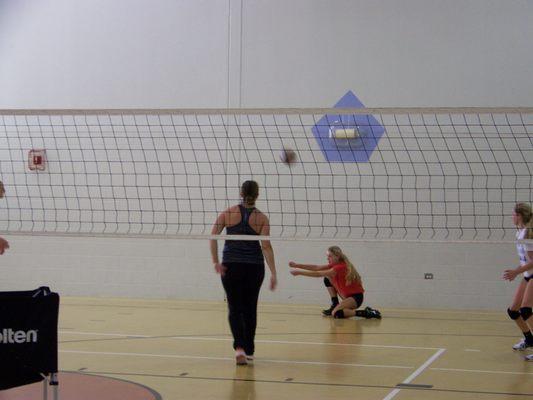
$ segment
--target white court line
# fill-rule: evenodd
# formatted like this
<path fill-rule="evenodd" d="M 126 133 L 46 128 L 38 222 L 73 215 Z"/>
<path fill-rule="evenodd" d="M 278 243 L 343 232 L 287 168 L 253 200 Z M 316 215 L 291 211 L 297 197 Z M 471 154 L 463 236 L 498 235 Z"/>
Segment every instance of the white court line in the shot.
<path fill-rule="evenodd" d="M 504 371 L 482 370 L 459 369 L 447 368 L 431 368 L 431 370 L 439 371 L 452 372 L 465 372 L 478 373 L 499 374 L 524 375 L 533 375 L 533 373 L 527 372 L 520 372 Z"/>
<path fill-rule="evenodd" d="M 427 367 L 437 359 L 447 349 L 440 349 L 434 354 L 423 364 L 406 379 L 401 383 L 408 384 L 424 371 Z M 396 388 L 389 393 L 383 400 L 390 400 L 396 396 L 402 389 Z"/>
<path fill-rule="evenodd" d="M 320 346 L 324 345 L 331 346 L 339 346 L 358 347 L 381 348 L 406 349 L 425 350 L 438 350 L 438 348 L 416 347 L 407 346 L 385 345 L 356 344 L 346 343 L 317 342 L 295 341 L 287 341 L 265 340 L 255 340 L 255 342 L 264 343 L 290 344 L 314 345 L 318 345 Z M 227 340 L 232 340 L 231 338 Z"/>
<path fill-rule="evenodd" d="M 481 352 L 481 350 L 475 349 L 464 349 L 464 351 L 469 352 Z"/>
<path fill-rule="evenodd" d="M 134 334 L 130 334 L 108 333 L 92 332 L 74 331 L 65 331 L 59 330 L 59 333 L 64 334 L 88 335 L 105 336 L 126 337 L 150 338 L 154 338 L 158 336 L 155 336 L 142 335 Z"/>
<path fill-rule="evenodd" d="M 446 310 L 440 309 L 442 310 L 437 309 L 433 310 L 434 309 L 428 310 L 421 309 L 403 308 L 387 308 L 386 310 L 390 312 L 410 313 L 427 314 L 448 314 L 469 315 L 473 315 L 475 316 L 480 315 L 497 316 L 501 316 L 501 312 L 481 311 L 457 310 Z M 505 321 L 505 318 L 502 318 L 502 321 Z M 475 322 L 477 320 L 471 320 Z M 270 304 L 267 306 L 271 306 Z"/>
<path fill-rule="evenodd" d="M 261 339 L 259 340 L 255 340 L 256 343 L 275 344 L 296 344 L 322 346 L 335 346 L 358 347 L 381 348 L 403 349 L 422 350 L 439 350 L 439 348 L 406 346 L 384 345 L 359 344 L 343 343 L 319 342 L 295 341 L 291 341 L 269 340 Z M 156 339 L 160 336 L 149 336 L 145 335 L 109 333 L 86 332 L 64 331 L 58 331 L 63 334 L 69 334 L 84 335 L 125 337 L 138 338 L 152 338 Z M 233 341 L 233 339 L 229 338 L 202 337 L 178 336 L 169 336 L 164 339 L 188 340 L 197 341 Z"/>
<path fill-rule="evenodd" d="M 136 353 L 114 352 L 100 352 L 90 351 L 68 350 L 59 350 L 59 353 L 89 354 L 94 355 L 110 355 L 123 356 L 146 357 L 171 358 L 186 359 L 193 359 L 234 361 L 234 358 L 226 357 L 214 357 L 202 356 L 180 355 L 159 354 L 147 353 Z M 305 361 L 283 360 L 260 359 L 256 359 L 257 361 L 264 362 L 290 364 L 321 365 L 333 366 L 354 367 L 381 368 L 408 369 L 415 368 L 411 366 L 386 365 L 359 364 L 349 363 L 337 363 L 323 362 Z"/>

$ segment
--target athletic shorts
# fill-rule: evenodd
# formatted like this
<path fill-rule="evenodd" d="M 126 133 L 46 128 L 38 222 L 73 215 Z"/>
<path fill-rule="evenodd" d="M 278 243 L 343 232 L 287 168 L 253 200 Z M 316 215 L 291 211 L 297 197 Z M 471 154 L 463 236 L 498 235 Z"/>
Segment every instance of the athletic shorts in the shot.
<path fill-rule="evenodd" d="M 346 297 L 350 297 L 354 299 L 356 303 L 356 308 L 359 308 L 363 302 L 364 297 L 363 294 L 364 293 L 357 293 Z"/>

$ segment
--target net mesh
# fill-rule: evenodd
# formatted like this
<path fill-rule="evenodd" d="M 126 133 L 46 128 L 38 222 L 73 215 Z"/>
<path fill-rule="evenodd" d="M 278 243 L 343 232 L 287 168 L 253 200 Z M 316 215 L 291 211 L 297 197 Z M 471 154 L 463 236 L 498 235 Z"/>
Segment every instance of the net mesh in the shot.
<path fill-rule="evenodd" d="M 387 240 L 512 240 L 515 232 L 509 216 L 516 201 L 532 203 L 533 109 L 271 109 L 256 110 L 0 110 L 0 159 L 1 177 L 6 187 L 6 199 L 0 203 L 0 230 L 11 233 L 171 236 L 208 236 L 218 212 L 239 201 L 239 187 L 243 180 L 255 179 L 261 187 L 257 206 L 270 216 L 272 238 L 319 238 Z M 46 149 L 45 171 L 28 169 L 28 152 L 33 149 Z M 297 155 L 297 162 L 288 166 L 279 160 L 283 149 L 293 149 Z"/>

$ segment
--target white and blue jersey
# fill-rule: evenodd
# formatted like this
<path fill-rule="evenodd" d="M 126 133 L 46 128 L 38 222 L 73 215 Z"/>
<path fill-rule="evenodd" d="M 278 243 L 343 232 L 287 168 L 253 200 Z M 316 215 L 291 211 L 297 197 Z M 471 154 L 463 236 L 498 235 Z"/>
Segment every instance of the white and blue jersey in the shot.
<path fill-rule="evenodd" d="M 530 262 L 527 253 L 533 251 L 533 243 L 517 243 L 516 246 L 520 262 L 520 266 L 526 265 Z M 524 239 L 528 229 L 524 228 L 517 231 L 516 238 L 518 241 Z M 533 276 L 533 269 L 529 269 L 523 273 L 524 277 L 528 278 Z"/>

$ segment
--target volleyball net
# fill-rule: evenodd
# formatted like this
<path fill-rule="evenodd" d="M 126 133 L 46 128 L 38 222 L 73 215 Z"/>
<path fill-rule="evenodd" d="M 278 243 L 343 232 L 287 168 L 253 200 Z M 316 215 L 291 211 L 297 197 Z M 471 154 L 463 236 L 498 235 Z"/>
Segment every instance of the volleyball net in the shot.
<path fill-rule="evenodd" d="M 271 238 L 288 239 L 333 238 L 339 240 L 463 240 L 486 241 L 515 240 L 510 215 L 515 202 L 533 203 L 533 108 L 367 109 L 335 109 L 92 110 L 0 110 L 0 178 L 6 186 L 6 198 L 0 201 L 0 230 L 8 233 L 139 236 L 146 237 L 208 237 L 218 212 L 239 201 L 239 187 L 243 180 L 253 179 L 259 183 L 260 191 L 257 207 L 269 215 L 271 226 Z M 279 160 L 283 149 L 295 150 L 298 160 L 289 166 Z"/>

